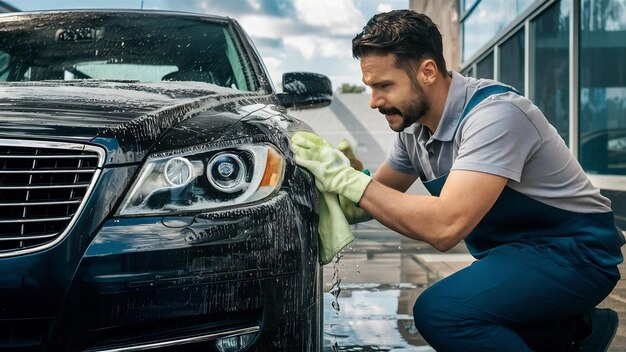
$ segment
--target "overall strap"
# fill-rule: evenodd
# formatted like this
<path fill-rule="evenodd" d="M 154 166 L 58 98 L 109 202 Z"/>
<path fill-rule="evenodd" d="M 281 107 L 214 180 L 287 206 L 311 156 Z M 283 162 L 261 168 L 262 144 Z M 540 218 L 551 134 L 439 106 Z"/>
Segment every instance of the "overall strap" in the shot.
<path fill-rule="evenodd" d="M 459 118 L 454 134 L 455 135 L 460 125 L 463 120 L 475 106 L 491 95 L 509 92 L 513 92 L 519 94 L 516 90 L 510 87 L 496 84 L 484 87 L 477 90 L 468 102 Z M 435 196 L 439 196 L 444 184 L 445 184 L 447 178 L 447 174 L 428 181 L 422 181 L 423 184 L 430 193 Z"/>
<path fill-rule="evenodd" d="M 512 87 L 496 84 L 480 88 L 475 92 L 468 102 L 459 118 L 454 134 L 455 135 L 460 125 L 464 119 L 471 111 L 475 107 L 480 103 L 487 98 L 492 95 L 504 93 L 508 92 L 512 92 L 518 94 L 520 93 Z"/>

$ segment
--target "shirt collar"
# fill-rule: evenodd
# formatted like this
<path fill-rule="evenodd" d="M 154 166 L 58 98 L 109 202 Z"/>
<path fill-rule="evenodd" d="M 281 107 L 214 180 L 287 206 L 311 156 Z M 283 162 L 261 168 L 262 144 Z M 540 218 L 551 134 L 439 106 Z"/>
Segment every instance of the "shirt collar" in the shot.
<path fill-rule="evenodd" d="M 433 138 L 445 142 L 452 140 L 461 114 L 465 105 L 466 95 L 466 89 L 467 79 L 458 73 L 451 70 L 452 76 L 452 81 L 450 86 L 442 115 L 439 124 L 432 137 Z"/>

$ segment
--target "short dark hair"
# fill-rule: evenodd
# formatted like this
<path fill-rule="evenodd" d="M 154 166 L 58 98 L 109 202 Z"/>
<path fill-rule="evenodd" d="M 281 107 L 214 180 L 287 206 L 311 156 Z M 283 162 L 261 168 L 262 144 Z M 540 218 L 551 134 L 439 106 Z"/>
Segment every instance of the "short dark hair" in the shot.
<path fill-rule="evenodd" d="M 408 70 L 412 67 L 416 68 L 423 60 L 428 58 L 434 61 L 442 75 L 447 75 L 445 60 L 443 54 L 442 36 L 434 22 L 426 15 L 409 10 L 395 10 L 388 12 L 376 14 L 371 18 L 361 32 L 352 39 L 352 52 L 354 57 L 358 59 L 368 55 L 381 55 L 394 54 L 398 66 Z"/>

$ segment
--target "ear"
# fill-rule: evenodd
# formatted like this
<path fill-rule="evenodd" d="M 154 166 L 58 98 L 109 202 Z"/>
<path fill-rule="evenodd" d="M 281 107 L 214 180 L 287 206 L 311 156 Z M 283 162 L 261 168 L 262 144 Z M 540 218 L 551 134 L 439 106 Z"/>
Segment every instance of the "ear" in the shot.
<path fill-rule="evenodd" d="M 436 63 L 431 59 L 424 59 L 420 65 L 418 72 L 418 79 L 423 85 L 427 86 L 433 84 L 436 80 L 438 73 L 438 69 Z"/>

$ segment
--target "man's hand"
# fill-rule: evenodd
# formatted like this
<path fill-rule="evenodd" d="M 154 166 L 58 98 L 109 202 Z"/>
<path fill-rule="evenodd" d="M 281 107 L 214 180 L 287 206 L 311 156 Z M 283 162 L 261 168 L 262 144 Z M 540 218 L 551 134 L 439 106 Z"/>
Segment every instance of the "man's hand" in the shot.
<path fill-rule="evenodd" d="M 348 159 L 350 162 L 351 167 L 358 171 L 363 171 L 364 169 L 362 162 L 357 158 L 353 149 L 349 142 L 345 139 L 344 139 L 337 145 L 337 149 L 341 151 Z"/>
<path fill-rule="evenodd" d="M 354 203 L 343 196 L 338 195 L 340 206 L 345 217 L 349 224 L 354 224 L 370 220 L 373 218 L 369 214 L 360 208 Z M 351 167 L 358 171 L 363 171 L 363 164 L 357 157 L 351 145 L 347 140 L 343 139 L 337 146 L 337 149 L 341 151 L 346 156 L 350 162 Z"/>
<path fill-rule="evenodd" d="M 341 210 L 349 224 L 354 224 L 363 222 L 371 220 L 372 216 L 370 215 L 362 209 L 356 206 L 357 205 L 347 198 L 341 195 L 338 195 L 339 203 Z"/>
<path fill-rule="evenodd" d="M 307 169 L 315 176 L 316 180 L 322 187 L 325 191 L 339 194 L 344 196 L 355 204 L 359 202 L 366 188 L 372 180 L 370 176 L 355 170 L 349 166 L 349 161 L 344 154 L 320 137 L 312 133 L 300 131 L 295 133 L 291 139 L 292 144 L 291 147 L 295 155 L 297 164 Z"/>

